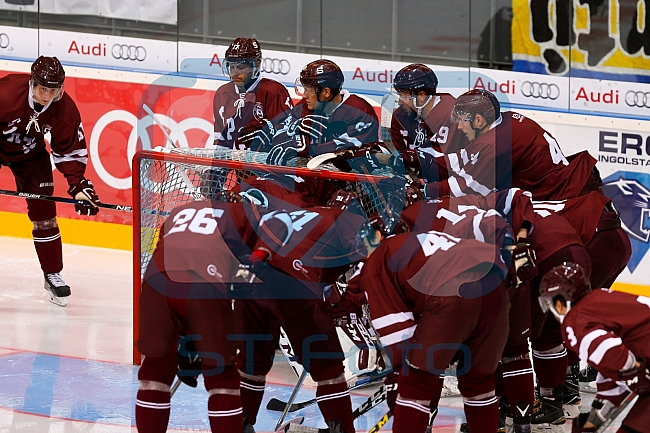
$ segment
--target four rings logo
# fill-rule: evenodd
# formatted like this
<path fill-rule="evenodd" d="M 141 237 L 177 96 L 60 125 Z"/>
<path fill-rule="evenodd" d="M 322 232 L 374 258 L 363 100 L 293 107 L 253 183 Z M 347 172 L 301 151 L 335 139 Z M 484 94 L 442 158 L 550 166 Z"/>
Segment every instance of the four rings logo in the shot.
<path fill-rule="evenodd" d="M 4 49 L 8 47 L 10 42 L 9 36 L 5 33 L 0 33 L 0 49 Z"/>
<path fill-rule="evenodd" d="M 560 95 L 560 91 L 559 87 L 555 84 L 543 83 L 526 81 L 522 83 L 521 92 L 524 97 L 529 97 L 541 99 L 545 99 L 556 100 Z"/>
<path fill-rule="evenodd" d="M 277 74 L 286 75 L 290 72 L 291 67 L 290 63 L 287 59 L 267 58 L 263 58 L 261 64 L 261 71 L 265 73 Z"/>
<path fill-rule="evenodd" d="M 111 50 L 112 56 L 116 59 L 136 61 L 145 61 L 147 54 L 146 49 L 142 46 L 131 45 L 123 44 L 114 44 Z"/>
<path fill-rule="evenodd" d="M 641 107 L 650 108 L 650 92 L 634 91 L 631 90 L 626 93 L 625 100 L 626 104 L 631 107 Z"/>

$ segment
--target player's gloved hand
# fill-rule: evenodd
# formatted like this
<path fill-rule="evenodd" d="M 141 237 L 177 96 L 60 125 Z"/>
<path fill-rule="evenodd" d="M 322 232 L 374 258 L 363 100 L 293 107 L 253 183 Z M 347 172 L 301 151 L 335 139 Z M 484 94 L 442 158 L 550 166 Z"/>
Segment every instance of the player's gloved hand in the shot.
<path fill-rule="evenodd" d="M 177 360 L 178 370 L 177 375 L 180 381 L 191 387 L 196 388 L 197 386 L 197 380 L 201 370 L 201 360 L 199 357 L 193 342 L 182 335 L 179 339 L 178 346 L 178 355 Z"/>
<path fill-rule="evenodd" d="M 650 372 L 647 359 L 641 358 L 637 358 L 638 366 L 628 370 L 618 373 L 618 380 L 624 382 L 630 390 L 641 397 L 650 394 Z"/>
<path fill-rule="evenodd" d="M 276 165 L 287 166 L 289 161 L 293 159 L 297 158 L 299 149 L 290 143 L 286 143 L 282 144 L 277 144 L 270 149 L 267 156 L 266 160 L 266 164 L 272 165 Z"/>
<path fill-rule="evenodd" d="M 398 390 L 397 386 L 399 378 L 399 371 L 394 370 L 386 376 L 384 383 L 387 389 L 387 404 L 390 410 L 394 413 L 396 400 L 398 395 Z"/>
<path fill-rule="evenodd" d="M 363 317 L 363 305 L 367 303 L 367 299 L 364 292 L 360 293 L 353 293 L 348 290 L 341 294 L 338 302 L 332 304 L 326 300 L 326 311 L 333 319 L 337 319 L 349 316 L 352 313 L 356 314 L 356 317 Z"/>
<path fill-rule="evenodd" d="M 265 260 L 269 257 L 269 252 L 263 249 L 257 249 L 249 255 L 237 258 L 240 263 L 234 278 L 243 283 L 253 283 L 257 275 L 265 264 Z"/>
<path fill-rule="evenodd" d="M 85 203 L 79 203 L 75 204 L 75 210 L 79 215 L 94 216 L 99 212 L 99 206 L 101 203 L 94 189 L 92 182 L 86 179 L 82 179 L 79 183 L 70 186 L 67 193 L 72 197 L 77 200 L 83 201 Z"/>
<path fill-rule="evenodd" d="M 512 260 L 514 264 L 517 281 L 516 285 L 518 286 L 525 283 L 528 284 L 538 273 L 535 252 L 531 245 L 532 243 L 530 239 L 526 238 L 520 238 L 515 245 L 512 246 Z"/>
<path fill-rule="evenodd" d="M 380 146 L 376 143 L 371 143 L 358 147 L 352 147 L 339 150 L 335 152 L 337 156 L 330 162 L 340 170 L 348 172 L 353 171 L 363 174 L 370 173 L 384 165 L 389 159 L 390 155 L 386 154 L 386 158 L 381 157 L 384 155 Z"/>
<path fill-rule="evenodd" d="M 238 143 L 243 145 L 252 150 L 257 151 L 264 147 L 269 147 L 276 132 L 274 125 L 270 120 L 264 118 L 259 120 L 253 120 L 239 130 Z"/>
<path fill-rule="evenodd" d="M 329 118 L 326 116 L 314 114 L 309 114 L 299 119 L 298 124 L 298 129 L 303 133 L 309 136 L 314 139 L 319 140 L 325 133 L 328 128 L 327 123 Z"/>

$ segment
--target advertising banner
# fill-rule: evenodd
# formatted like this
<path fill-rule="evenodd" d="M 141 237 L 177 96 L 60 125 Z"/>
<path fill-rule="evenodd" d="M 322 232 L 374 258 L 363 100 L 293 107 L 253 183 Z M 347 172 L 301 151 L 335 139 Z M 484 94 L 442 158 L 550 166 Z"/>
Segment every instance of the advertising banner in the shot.
<path fill-rule="evenodd" d="M 650 2 L 643 0 L 563 1 L 514 0 L 512 4 L 514 15 L 512 25 L 513 70 L 541 74 L 564 75 L 569 74 L 573 77 L 591 78 L 650 83 L 650 45 L 648 20 Z"/>
<path fill-rule="evenodd" d="M 41 29 L 39 39 L 39 54 L 58 57 L 63 63 L 109 67 L 132 70 L 166 72 L 176 72 L 176 43 L 174 42 L 85 33 L 80 33 Z"/>
<path fill-rule="evenodd" d="M 378 96 L 389 93 L 395 73 L 409 63 L 333 56 L 325 57 L 333 61 L 342 69 L 345 79 L 344 88 L 354 92 L 363 92 L 367 94 Z M 178 72 L 227 80 L 222 71 L 223 59 L 228 46 L 178 42 Z M 319 58 L 317 55 L 269 50 L 263 49 L 262 69 L 262 76 L 276 80 L 292 88 L 303 67 L 310 62 Z M 468 70 L 464 68 L 428 65 L 434 70 L 439 80 L 439 90 L 445 92 L 456 94 L 462 93 L 468 89 Z"/>
<path fill-rule="evenodd" d="M 38 55 L 39 49 L 38 45 L 39 35 L 37 29 L 18 27 L 0 26 L 0 56 L 33 61 Z"/>

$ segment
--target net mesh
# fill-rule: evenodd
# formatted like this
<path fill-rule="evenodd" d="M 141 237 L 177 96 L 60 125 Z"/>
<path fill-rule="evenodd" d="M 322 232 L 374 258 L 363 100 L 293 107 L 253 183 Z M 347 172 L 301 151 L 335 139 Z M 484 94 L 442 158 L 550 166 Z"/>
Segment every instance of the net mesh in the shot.
<path fill-rule="evenodd" d="M 139 177 L 134 189 L 135 206 L 133 210 L 140 213 L 134 217 L 134 229 L 140 231 L 140 276 L 142 276 L 157 244 L 159 229 L 167 215 L 175 208 L 192 201 L 210 200 L 219 191 L 230 190 L 244 179 L 274 171 L 274 166 L 265 165 L 266 153 L 240 150 L 193 148 L 180 148 L 178 149 L 165 149 L 163 159 L 147 156 L 147 152 L 140 153 L 136 158 L 139 169 Z M 330 179 L 334 188 L 354 192 L 358 195 L 362 209 L 369 216 L 376 212 L 397 216 L 404 199 L 404 183 L 381 170 L 372 172 L 374 180 L 360 180 L 353 175 L 348 176 L 350 180 Z M 296 158 L 288 162 L 289 166 L 306 168 L 308 158 Z M 302 170 L 300 176 L 329 177 L 326 172 L 313 170 L 307 173 Z M 234 161 L 248 163 L 245 169 L 229 167 L 229 163 Z M 332 164 L 324 163 L 318 168 L 332 172 L 339 171 Z M 345 178 L 347 174 L 341 173 L 340 178 Z M 183 157 L 192 157 L 190 161 Z"/>

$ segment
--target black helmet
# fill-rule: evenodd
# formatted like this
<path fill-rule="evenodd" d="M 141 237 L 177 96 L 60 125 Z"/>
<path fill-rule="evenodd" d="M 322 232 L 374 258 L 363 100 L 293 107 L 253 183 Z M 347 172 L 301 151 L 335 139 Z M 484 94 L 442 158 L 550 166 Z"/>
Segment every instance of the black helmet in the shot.
<path fill-rule="evenodd" d="M 300 71 L 300 77 L 295 81 L 296 93 L 301 96 L 305 90 L 301 90 L 306 86 L 315 88 L 316 93 L 320 93 L 323 88 L 329 88 L 334 93 L 338 93 L 341 89 L 344 81 L 344 77 L 340 67 L 330 60 L 320 59 L 309 63 Z"/>
<path fill-rule="evenodd" d="M 434 72 L 428 67 L 422 64 L 411 64 L 398 71 L 393 80 L 393 88 L 399 92 L 407 92 L 412 94 L 416 94 L 422 91 L 429 95 L 434 95 L 436 92 L 438 84 L 438 79 Z"/>

